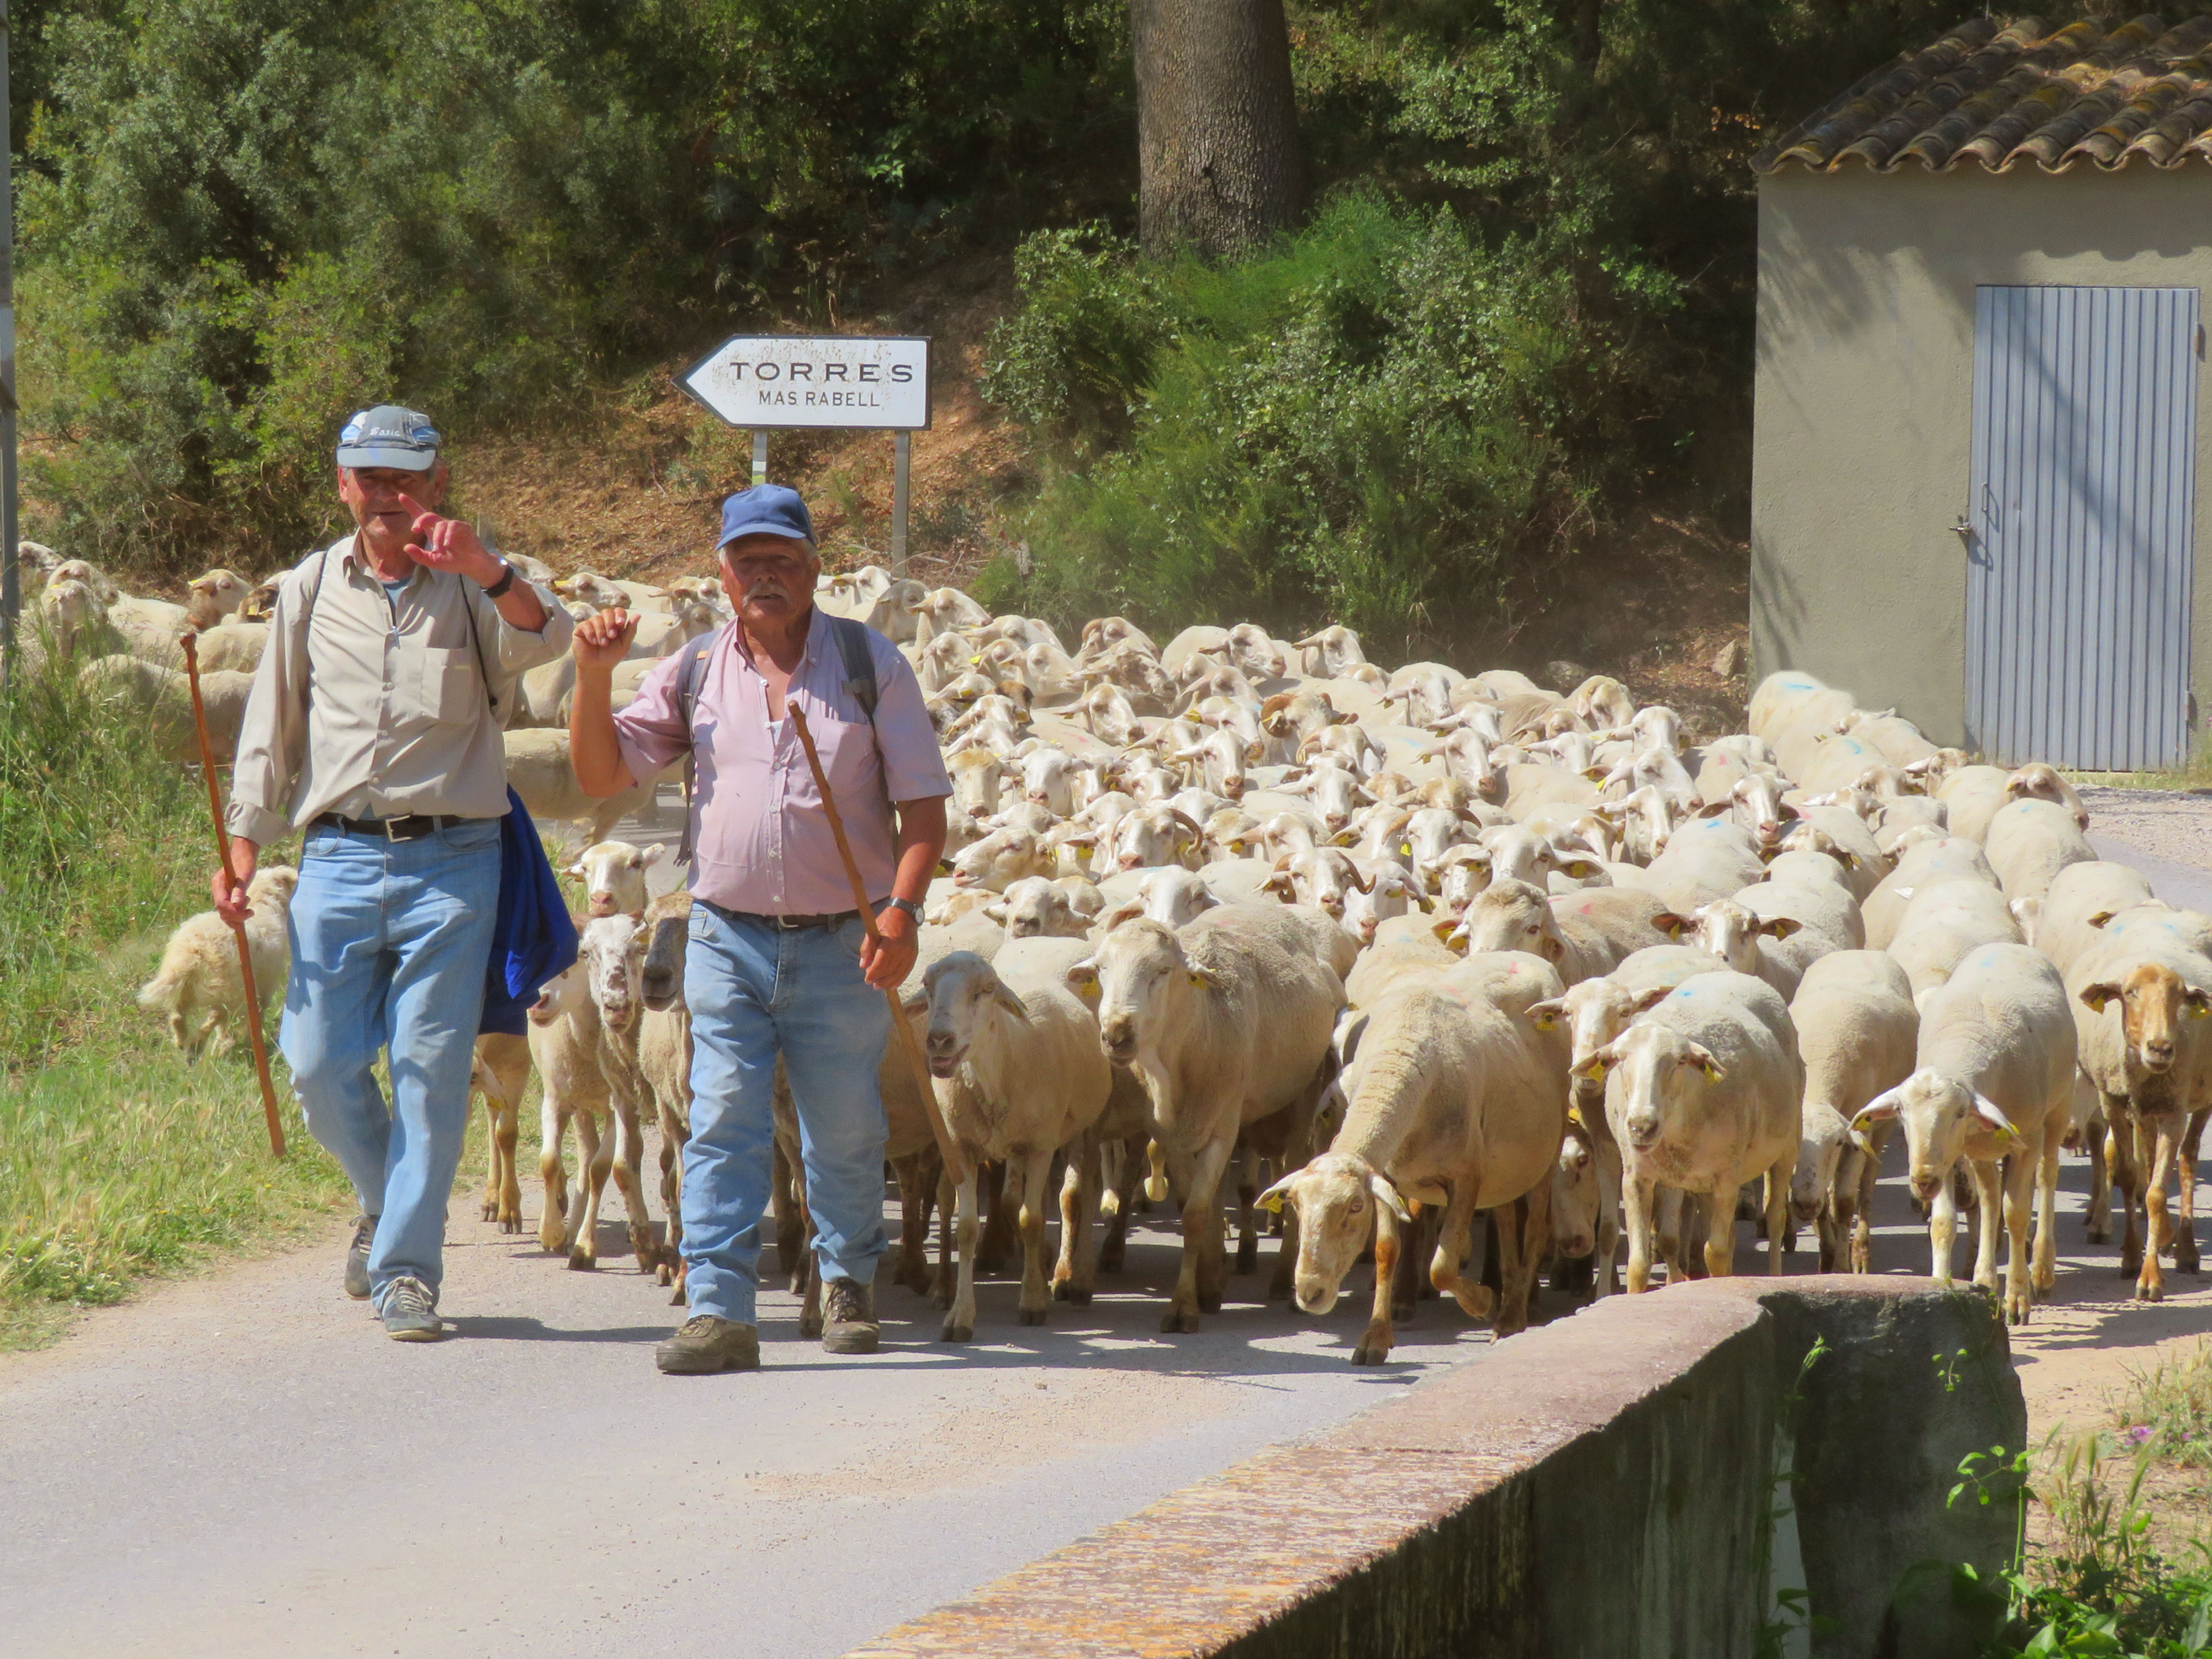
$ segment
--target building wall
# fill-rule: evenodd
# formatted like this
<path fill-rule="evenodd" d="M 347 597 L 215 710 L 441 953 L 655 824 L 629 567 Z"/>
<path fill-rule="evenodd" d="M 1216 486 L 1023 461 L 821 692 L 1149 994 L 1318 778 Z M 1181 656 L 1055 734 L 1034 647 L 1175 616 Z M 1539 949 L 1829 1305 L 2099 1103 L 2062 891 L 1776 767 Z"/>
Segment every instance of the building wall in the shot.
<path fill-rule="evenodd" d="M 2111 175 L 2082 165 L 2055 176 L 2026 165 L 1998 176 L 1969 166 L 1956 172 L 1812 174 L 1795 166 L 1760 180 L 1751 618 L 1755 674 L 1798 668 L 1854 691 L 1863 707 L 1895 706 L 1939 744 L 1963 742 L 1966 550 L 1952 527 L 1968 508 L 1976 287 L 1982 283 L 2212 287 L 2212 167 L 2160 173 L 2139 161 Z M 2203 408 L 2212 378 L 2199 386 L 2196 580 L 2191 669 L 2199 711 L 2212 709 L 2212 583 L 2206 570 L 2207 488 L 2212 488 L 2212 415 Z"/>

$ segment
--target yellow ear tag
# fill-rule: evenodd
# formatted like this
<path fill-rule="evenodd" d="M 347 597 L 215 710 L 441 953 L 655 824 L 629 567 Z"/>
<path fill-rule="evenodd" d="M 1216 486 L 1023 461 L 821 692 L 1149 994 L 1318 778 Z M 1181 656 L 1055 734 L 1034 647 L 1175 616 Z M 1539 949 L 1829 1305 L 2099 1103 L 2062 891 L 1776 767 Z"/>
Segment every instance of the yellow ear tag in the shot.
<path fill-rule="evenodd" d="M 1551 1031 L 1556 1028 L 1556 1017 L 1548 1012 L 1534 1015 L 1533 1020 L 1535 1029 L 1540 1031 Z"/>
<path fill-rule="evenodd" d="M 1256 1200 L 1257 1206 L 1279 1214 L 1282 1212 L 1284 1206 L 1284 1196 L 1279 1194 L 1271 1193 Z"/>
<path fill-rule="evenodd" d="M 1200 971 L 1194 970 L 1188 975 L 1188 982 L 1194 987 L 1200 987 L 1206 983 L 1204 975 Z"/>
<path fill-rule="evenodd" d="M 2212 1006 L 2203 1006 L 2194 1003 L 2185 1003 L 2185 1017 L 2200 1019 L 2212 1017 Z"/>
<path fill-rule="evenodd" d="M 1723 1074 L 1717 1065 L 1711 1061 L 1701 1062 L 1700 1068 L 1709 1080 L 1717 1083 L 1722 1080 Z"/>
<path fill-rule="evenodd" d="M 1411 857 L 1411 853 L 1410 844 L 1401 844 L 1400 849 L 1401 856 Z"/>
<path fill-rule="evenodd" d="M 1578 1105 L 1571 1103 L 1566 1113 L 1568 1121 L 1577 1128 L 1587 1130 L 1588 1126 Z"/>

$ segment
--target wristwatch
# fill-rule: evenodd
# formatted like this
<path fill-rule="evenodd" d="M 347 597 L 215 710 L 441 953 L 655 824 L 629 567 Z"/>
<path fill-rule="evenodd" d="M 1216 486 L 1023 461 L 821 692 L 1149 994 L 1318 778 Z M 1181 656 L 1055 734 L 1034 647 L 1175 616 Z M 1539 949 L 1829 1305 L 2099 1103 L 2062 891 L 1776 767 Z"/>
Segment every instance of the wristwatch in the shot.
<path fill-rule="evenodd" d="M 484 596 L 495 600 L 503 596 L 514 584 L 517 574 L 515 567 L 511 563 L 502 561 L 502 574 L 495 582 L 483 588 Z"/>
<path fill-rule="evenodd" d="M 915 901 L 896 896 L 890 901 L 889 908 L 898 909 L 907 915 L 919 925 L 922 919 L 921 906 Z"/>

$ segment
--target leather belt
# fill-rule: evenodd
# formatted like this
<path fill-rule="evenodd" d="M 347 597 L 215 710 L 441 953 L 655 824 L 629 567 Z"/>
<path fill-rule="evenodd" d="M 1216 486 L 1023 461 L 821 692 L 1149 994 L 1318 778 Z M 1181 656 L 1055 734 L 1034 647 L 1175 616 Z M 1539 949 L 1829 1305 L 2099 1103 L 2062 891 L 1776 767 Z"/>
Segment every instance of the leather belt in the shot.
<path fill-rule="evenodd" d="M 815 928 L 836 928 L 860 916 L 860 911 L 850 909 L 836 913 L 775 915 L 732 910 L 701 900 L 731 920 L 754 922 L 781 931 L 795 931 Z"/>
<path fill-rule="evenodd" d="M 353 819 L 334 812 L 325 812 L 313 821 L 317 825 L 335 828 L 345 833 L 380 838 L 391 842 L 406 842 L 420 839 L 470 820 L 459 815 L 416 814 L 376 819 Z"/>

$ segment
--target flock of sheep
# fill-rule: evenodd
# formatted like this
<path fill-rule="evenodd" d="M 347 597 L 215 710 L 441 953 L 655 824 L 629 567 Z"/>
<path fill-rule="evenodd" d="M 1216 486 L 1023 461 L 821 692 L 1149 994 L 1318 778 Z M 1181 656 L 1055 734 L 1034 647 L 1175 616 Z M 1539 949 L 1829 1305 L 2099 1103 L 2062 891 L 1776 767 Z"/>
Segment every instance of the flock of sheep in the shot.
<path fill-rule="evenodd" d="M 2092 1152 L 2091 1237 L 2108 1237 L 2111 1176 L 2125 1206 L 2124 1264 L 2146 1300 L 2161 1296 L 2161 1255 L 2194 1273 L 2193 1170 L 2212 1075 L 2212 918 L 2166 906 L 2134 871 L 2094 858 L 2078 796 L 2050 766 L 1984 766 L 1802 674 L 1771 675 L 1752 697 L 1747 732 L 1693 744 L 1677 714 L 1601 676 L 1560 693 L 1507 670 L 1468 676 L 1434 661 L 1382 671 L 1341 626 L 1290 643 L 1254 625 L 1189 628 L 1162 646 L 1121 617 L 1091 621 L 1073 650 L 1049 626 L 870 568 L 823 579 L 820 603 L 885 632 L 915 664 L 954 778 L 951 837 L 904 1002 L 922 1032 L 936 1098 L 923 1100 L 895 1044 L 881 1075 L 902 1213 L 896 1276 L 946 1307 L 945 1340 L 973 1336 L 978 1259 L 1018 1246 L 1024 1324 L 1121 1268 L 1132 1212 L 1179 1200 L 1184 1252 L 1162 1328 L 1186 1332 L 1222 1304 L 1228 1261 L 1221 1200 L 1235 1194 L 1237 1273 L 1255 1272 L 1262 1231 L 1280 1228 L 1273 1291 L 1320 1315 L 1370 1250 L 1376 1283 L 1355 1362 L 1381 1362 L 1426 1277 L 1502 1336 L 1523 1327 L 1540 1267 L 1592 1257 L 1595 1294 L 1617 1289 L 1616 1243 L 1626 1228 L 1626 1289 L 1731 1268 L 1740 1215 L 1760 1230 L 1775 1272 L 1800 1224 L 1814 1229 L 1822 1270 L 1867 1267 L 1869 1206 L 1882 1151 L 1900 1124 L 1939 1280 L 1949 1280 L 1958 1207 L 1973 1206 L 1976 1283 L 1996 1292 L 2016 1322 L 2053 1280 L 2052 1190 L 2063 1142 Z M 621 1188 L 639 1267 L 680 1282 L 679 1153 L 688 1121 L 690 1036 L 681 975 L 689 895 L 647 896 L 653 848 L 606 838 L 621 815 L 653 810 L 651 782 L 609 804 L 585 801 L 567 765 L 568 662 L 529 676 L 507 743 L 514 781 L 537 815 L 581 826 L 582 958 L 533 1008 L 527 1037 L 481 1039 L 477 1074 L 494 1128 L 483 1217 L 522 1230 L 515 1118 L 533 1068 L 543 1083 L 542 1243 L 588 1268 L 605 1181 Z M 584 573 L 557 584 L 573 610 L 621 604 L 649 615 L 617 702 L 659 657 L 728 615 L 712 581 L 641 585 Z M 166 673 L 161 635 L 88 566 L 52 562 L 47 616 Z M 779 1099 L 779 1259 L 812 1299 L 795 1121 Z M 188 1042 L 184 1013 L 224 1000 L 191 968 L 207 916 L 186 922 L 146 997 Z M 974 1172 L 957 1188 L 943 1178 L 929 1114 L 939 1113 Z M 661 1238 L 643 1190 L 643 1124 L 659 1123 Z M 206 609 L 266 592 L 218 571 L 193 584 Z M 1467 1274 L 1478 1218 L 1492 1228 L 1486 1275 Z M 211 640 L 257 624 L 190 616 Z M 581 1166 L 571 1194 L 562 1158 L 571 1123 Z M 1063 1227 L 1049 1258 L 1045 1216 L 1054 1184 Z M 136 675 L 102 653 L 84 672 Z"/>

